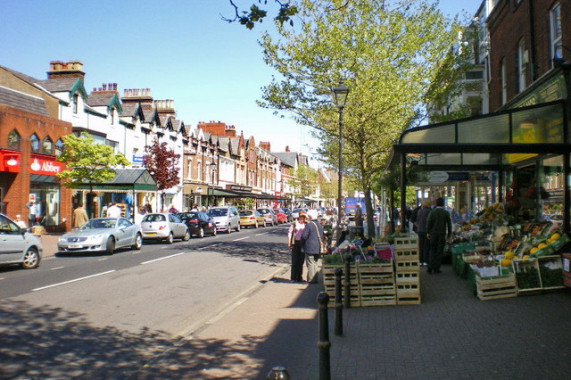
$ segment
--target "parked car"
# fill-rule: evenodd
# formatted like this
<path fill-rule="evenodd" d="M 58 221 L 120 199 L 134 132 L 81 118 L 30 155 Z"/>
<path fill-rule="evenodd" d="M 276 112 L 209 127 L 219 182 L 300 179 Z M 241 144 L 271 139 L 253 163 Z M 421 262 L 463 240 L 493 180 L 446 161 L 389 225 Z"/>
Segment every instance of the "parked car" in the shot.
<path fill-rule="evenodd" d="M 268 225 L 268 224 L 273 226 L 278 224 L 276 215 L 275 214 L 272 208 L 258 208 L 257 211 L 265 217 L 265 221 L 264 225 Z"/>
<path fill-rule="evenodd" d="M 99 252 L 104 252 L 110 255 L 118 248 L 130 247 L 137 250 L 141 249 L 143 241 L 143 237 L 140 226 L 132 223 L 127 218 L 95 218 L 70 232 L 63 235 L 59 238 L 57 245 L 59 253 Z"/>
<path fill-rule="evenodd" d="M 190 231 L 186 224 L 174 214 L 166 213 L 151 213 L 144 216 L 141 223 L 141 229 L 143 233 L 143 238 L 151 240 L 165 240 L 169 245 L 173 243 L 174 239 L 179 238 L 185 241 L 190 240 Z"/>
<path fill-rule="evenodd" d="M 274 210 L 275 216 L 276 214 L 276 219 L 278 224 L 282 223 L 286 223 L 288 222 L 288 218 L 287 215 L 278 209 L 276 210 Z"/>
<path fill-rule="evenodd" d="M 233 230 L 240 231 L 240 217 L 238 211 L 236 207 L 230 206 L 222 206 L 218 207 L 213 207 L 208 211 L 208 215 L 215 221 L 217 230 L 222 231 L 229 233 Z"/>
<path fill-rule="evenodd" d="M 299 217 L 299 212 L 302 211 L 306 212 L 309 210 L 306 208 L 294 208 L 292 212 L 292 216 L 296 221 Z"/>
<path fill-rule="evenodd" d="M 265 226 L 265 217 L 256 210 L 243 210 L 239 212 L 240 218 L 240 225 L 243 227 L 253 227 L 258 228 L 260 225 Z"/>
<path fill-rule="evenodd" d="M 201 238 L 208 234 L 215 236 L 217 232 L 216 225 L 215 221 L 207 214 L 204 212 L 184 212 L 176 214 L 187 226 L 190 232 L 191 236 L 196 236 Z"/>
<path fill-rule="evenodd" d="M 41 261 L 43 250 L 40 240 L 35 236 L 30 233 L 24 228 L 19 227 L 15 222 L 3 214 L 0 214 L 0 264 L 19 264 L 22 268 L 27 269 L 37 268 Z"/>
<path fill-rule="evenodd" d="M 292 222 L 294 218 L 293 219 L 292 211 L 288 208 L 284 208 L 286 207 L 278 209 L 283 213 L 286 214 L 287 218 L 287 222 Z"/>

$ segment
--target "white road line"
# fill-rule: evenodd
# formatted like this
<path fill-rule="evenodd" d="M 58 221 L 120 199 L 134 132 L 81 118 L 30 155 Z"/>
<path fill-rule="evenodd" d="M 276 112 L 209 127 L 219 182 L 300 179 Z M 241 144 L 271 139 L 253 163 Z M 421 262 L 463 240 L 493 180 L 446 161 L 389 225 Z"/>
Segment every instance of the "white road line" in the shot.
<path fill-rule="evenodd" d="M 156 262 L 182 255 L 188 253 L 186 252 L 179 252 L 179 253 L 163 257 L 140 263 L 140 265 L 145 265 L 147 264 Z"/>
<path fill-rule="evenodd" d="M 245 236 L 247 237 L 244 237 L 232 240 L 235 242 L 235 241 L 239 241 L 244 240 L 249 238 L 249 236 Z"/>
<path fill-rule="evenodd" d="M 52 270 L 57 270 L 62 269 L 65 267 L 63 266 L 59 266 L 61 267 L 56 267 L 49 269 Z"/>
<path fill-rule="evenodd" d="M 216 243 L 216 244 L 209 245 L 204 247 L 197 248 L 197 250 L 211 249 L 212 248 L 220 245 L 220 243 Z"/>
<path fill-rule="evenodd" d="M 108 258 L 99 258 L 98 261 L 104 261 L 108 260 Z"/>
<path fill-rule="evenodd" d="M 109 271 L 103 272 L 83 277 L 63 282 L 59 283 L 57 283 L 42 287 L 38 288 L 32 289 L 32 291 L 38 291 L 46 289 L 63 285 L 88 279 L 108 274 L 114 272 L 115 272 L 115 270 L 111 270 Z"/>
<path fill-rule="evenodd" d="M 254 235 L 256 236 L 259 236 L 269 234 L 266 232 L 262 233 L 258 233 Z"/>

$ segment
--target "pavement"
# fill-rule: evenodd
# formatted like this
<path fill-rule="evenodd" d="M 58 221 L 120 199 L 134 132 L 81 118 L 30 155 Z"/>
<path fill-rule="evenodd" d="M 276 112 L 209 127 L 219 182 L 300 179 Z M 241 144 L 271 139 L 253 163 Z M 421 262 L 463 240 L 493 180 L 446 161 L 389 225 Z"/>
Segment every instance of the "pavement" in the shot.
<path fill-rule="evenodd" d="M 200 328 L 184 337 L 166 353 L 145 364 L 132 379 L 153 379 L 160 373 L 161 378 L 186 379 L 265 379 L 274 366 L 286 367 L 290 379 L 325 379 L 329 368 L 331 379 L 560 379 L 571 379 L 571 297 L 569 289 L 554 292 L 483 301 L 476 298 L 464 279 L 457 276 L 449 265 L 444 265 L 440 274 L 430 275 L 421 267 L 421 304 L 354 308 L 344 309 L 342 315 L 343 336 L 334 335 L 335 311 L 332 305 L 320 314 L 316 297 L 323 289 L 321 284 L 290 283 L 288 266 L 276 267 L 275 273 L 265 280 L 254 290 Z M 327 318 L 329 350 L 318 350 L 319 320 Z M 58 235 L 43 235 L 44 257 L 53 255 Z M 193 352 L 192 358 L 200 361 L 198 366 L 185 366 L 180 359 L 197 347 L 201 347 L 200 353 Z"/>

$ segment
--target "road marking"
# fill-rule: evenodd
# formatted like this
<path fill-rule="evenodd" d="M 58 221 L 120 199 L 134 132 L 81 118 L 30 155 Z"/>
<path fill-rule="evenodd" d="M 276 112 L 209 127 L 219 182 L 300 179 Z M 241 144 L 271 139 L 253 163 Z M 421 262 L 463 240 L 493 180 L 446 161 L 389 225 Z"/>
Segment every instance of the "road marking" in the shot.
<path fill-rule="evenodd" d="M 76 282 L 96 277 L 108 274 L 114 272 L 115 272 L 115 270 L 111 270 L 109 271 L 103 272 L 83 277 L 63 282 L 53 284 L 38 288 L 32 289 L 32 291 L 38 291 L 50 288 L 59 286 Z"/>
<path fill-rule="evenodd" d="M 52 270 L 57 270 L 65 268 L 62 266 L 58 267 L 56 267 L 49 269 Z"/>
<path fill-rule="evenodd" d="M 147 261 L 140 263 L 140 265 L 143 265 L 160 261 L 182 255 L 188 253 L 186 252 L 179 252 L 179 253 L 163 257 Z"/>
<path fill-rule="evenodd" d="M 197 248 L 197 250 L 200 250 L 209 249 L 220 245 L 220 243 L 215 243 L 217 244 L 208 245 L 203 247 Z"/>
<path fill-rule="evenodd" d="M 108 258 L 99 258 L 98 261 L 104 261 L 108 260 Z"/>
<path fill-rule="evenodd" d="M 232 240 L 234 241 L 234 242 L 246 239 L 250 238 L 248 237 L 250 236 L 245 236 L 247 237 L 244 237 Z"/>
<path fill-rule="evenodd" d="M 258 233 L 254 236 L 259 236 L 264 235 L 269 233 L 265 232 L 263 233 Z"/>

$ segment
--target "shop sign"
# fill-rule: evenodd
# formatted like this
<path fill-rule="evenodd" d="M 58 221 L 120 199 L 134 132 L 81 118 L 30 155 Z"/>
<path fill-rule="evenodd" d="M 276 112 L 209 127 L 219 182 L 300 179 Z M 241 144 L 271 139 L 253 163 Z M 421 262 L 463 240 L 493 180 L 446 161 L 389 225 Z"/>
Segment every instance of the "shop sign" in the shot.
<path fill-rule="evenodd" d="M 135 165 L 143 165 L 143 158 L 144 156 L 133 155 L 132 164 Z"/>
<path fill-rule="evenodd" d="M 64 170 L 64 164 L 53 159 L 43 158 L 31 156 L 32 162 L 30 166 L 31 174 L 36 174 L 54 176 L 56 175 Z"/>
<path fill-rule="evenodd" d="M 444 171 L 432 171 L 428 173 L 428 181 L 432 183 L 442 183 L 447 181 L 449 177 L 448 173 Z"/>
<path fill-rule="evenodd" d="M 20 162 L 20 152 L 14 152 L 4 151 L 0 150 L 0 171 L 8 172 L 17 173 L 19 172 Z"/>

